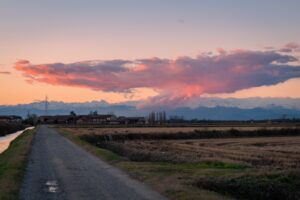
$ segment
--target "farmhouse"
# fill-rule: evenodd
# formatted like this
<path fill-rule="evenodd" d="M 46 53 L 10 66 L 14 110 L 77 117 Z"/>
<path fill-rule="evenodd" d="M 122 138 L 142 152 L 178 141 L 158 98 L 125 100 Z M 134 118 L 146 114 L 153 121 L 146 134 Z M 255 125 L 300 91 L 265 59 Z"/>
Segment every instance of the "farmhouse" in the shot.
<path fill-rule="evenodd" d="M 146 121 L 144 117 L 125 117 L 121 116 L 123 117 L 118 117 L 118 120 L 117 120 L 119 124 L 146 124 Z"/>
<path fill-rule="evenodd" d="M 65 124 L 74 123 L 75 121 L 75 117 L 71 115 L 57 115 L 55 116 L 41 116 L 38 118 L 38 122 L 40 123 L 47 124 Z"/>
<path fill-rule="evenodd" d="M 123 117 L 118 117 L 112 114 L 98 115 L 100 114 L 92 114 L 90 115 L 66 115 L 46 116 L 40 116 L 38 119 L 38 123 L 47 124 L 101 124 L 105 125 L 132 124 L 145 124 L 146 122 L 145 118 L 143 117 L 127 117 L 121 116 Z"/>
<path fill-rule="evenodd" d="M 109 124 L 117 119 L 118 118 L 114 115 L 100 115 L 96 114 L 98 115 L 82 115 L 76 116 L 76 123 L 79 124 Z"/>
<path fill-rule="evenodd" d="M 0 123 L 11 123 L 18 124 L 22 123 L 22 117 L 13 115 L 4 115 L 0 116 Z"/>

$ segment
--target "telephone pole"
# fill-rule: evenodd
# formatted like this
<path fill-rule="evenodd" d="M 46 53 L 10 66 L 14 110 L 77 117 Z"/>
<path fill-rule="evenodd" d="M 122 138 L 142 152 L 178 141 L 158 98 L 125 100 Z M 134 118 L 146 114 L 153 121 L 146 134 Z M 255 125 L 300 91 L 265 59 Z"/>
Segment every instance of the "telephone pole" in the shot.
<path fill-rule="evenodd" d="M 48 97 L 46 94 L 45 101 L 45 115 L 49 114 L 48 113 L 48 108 L 49 102 L 48 101 Z"/>

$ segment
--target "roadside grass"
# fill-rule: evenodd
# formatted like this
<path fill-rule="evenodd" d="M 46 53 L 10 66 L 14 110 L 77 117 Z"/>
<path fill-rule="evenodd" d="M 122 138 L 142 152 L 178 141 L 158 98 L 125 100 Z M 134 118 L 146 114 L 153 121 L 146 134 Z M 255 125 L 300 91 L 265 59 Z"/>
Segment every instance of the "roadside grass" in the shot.
<path fill-rule="evenodd" d="M 27 157 L 30 151 L 31 146 L 35 130 L 32 130 L 28 130 L 23 133 L 14 140 L 11 143 L 8 149 L 5 150 L 0 156 L 0 199 L 3 200 L 18 199 L 18 194 L 24 174 L 27 162 Z"/>
<path fill-rule="evenodd" d="M 58 131 L 64 136 L 80 146 L 89 152 L 95 155 L 108 162 L 119 161 L 123 159 L 122 157 L 108 150 L 102 148 L 98 148 L 93 145 L 92 145 L 86 141 L 85 141 L 81 139 L 77 136 L 61 128 L 57 128 Z"/>
<path fill-rule="evenodd" d="M 198 187 L 196 183 L 197 183 L 199 177 L 222 177 L 227 176 L 231 177 L 235 176 L 239 176 L 249 169 L 243 168 L 238 169 L 234 167 L 232 168 L 222 168 L 213 164 L 200 163 L 198 164 L 184 164 L 186 163 L 178 164 L 170 163 L 148 162 L 139 162 L 125 161 L 116 163 L 115 166 L 119 167 L 125 171 L 130 175 L 135 178 L 149 185 L 154 189 L 164 195 L 170 199 L 188 200 L 205 199 L 218 200 L 229 199 L 233 199 L 230 195 L 226 194 L 227 195 L 221 194 L 217 191 L 212 190 Z"/>
<path fill-rule="evenodd" d="M 235 178 L 229 178 L 225 179 L 221 177 L 220 178 L 212 177 L 198 180 L 197 185 L 198 187 L 215 191 L 228 195 L 232 195 L 239 199 L 247 197 L 247 199 L 256 200 L 262 200 L 266 199 L 279 200 L 285 199 L 286 200 L 293 200 L 300 199 L 300 177 L 299 172 L 295 174 L 291 173 L 287 173 L 255 176 L 256 175 L 247 176 L 243 176 Z"/>

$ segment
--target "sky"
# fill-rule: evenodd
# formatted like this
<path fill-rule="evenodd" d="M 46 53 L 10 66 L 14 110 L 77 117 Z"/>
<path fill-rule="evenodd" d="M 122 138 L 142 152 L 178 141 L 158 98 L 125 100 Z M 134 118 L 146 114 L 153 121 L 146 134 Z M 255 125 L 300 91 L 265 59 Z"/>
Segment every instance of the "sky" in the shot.
<path fill-rule="evenodd" d="M 172 104 L 176 105 L 196 96 L 229 97 L 241 98 L 252 97 L 283 97 L 300 98 L 300 46 L 300 28 L 299 24 L 300 14 L 300 1 L 296 0 L 184 0 L 88 0 L 28 0 L 24 1 L 10 0 L 0 0 L 0 105 L 10 105 L 31 102 L 44 99 L 46 95 L 53 101 L 80 102 L 96 100 L 104 100 L 112 103 L 142 99 L 147 104 Z"/>

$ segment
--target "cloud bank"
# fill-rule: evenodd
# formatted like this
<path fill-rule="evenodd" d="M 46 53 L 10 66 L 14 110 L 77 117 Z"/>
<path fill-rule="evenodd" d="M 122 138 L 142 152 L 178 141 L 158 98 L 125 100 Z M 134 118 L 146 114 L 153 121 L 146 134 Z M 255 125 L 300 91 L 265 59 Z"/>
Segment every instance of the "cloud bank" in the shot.
<path fill-rule="evenodd" d="M 246 50 L 242 50 L 226 51 L 222 49 L 218 49 L 219 54 L 202 54 L 196 57 L 179 57 L 175 59 L 167 59 L 155 58 L 131 60 L 120 60 L 86 61 L 67 64 L 61 63 L 39 64 L 32 64 L 27 60 L 20 60 L 15 63 L 15 69 L 21 71 L 26 78 L 28 82 L 41 82 L 56 85 L 61 85 L 77 87 L 82 87 L 109 92 L 124 92 L 130 93 L 136 88 L 152 88 L 160 94 L 149 101 L 154 104 L 179 104 L 187 99 L 206 93 L 210 94 L 223 93 L 229 93 L 248 88 L 266 85 L 273 85 L 287 80 L 293 78 L 300 77 L 300 66 L 290 64 L 299 60 L 294 56 L 285 54 L 289 51 L 273 50 L 256 51 Z M 294 43 L 290 43 L 284 47 L 293 51 L 300 47 Z"/>

